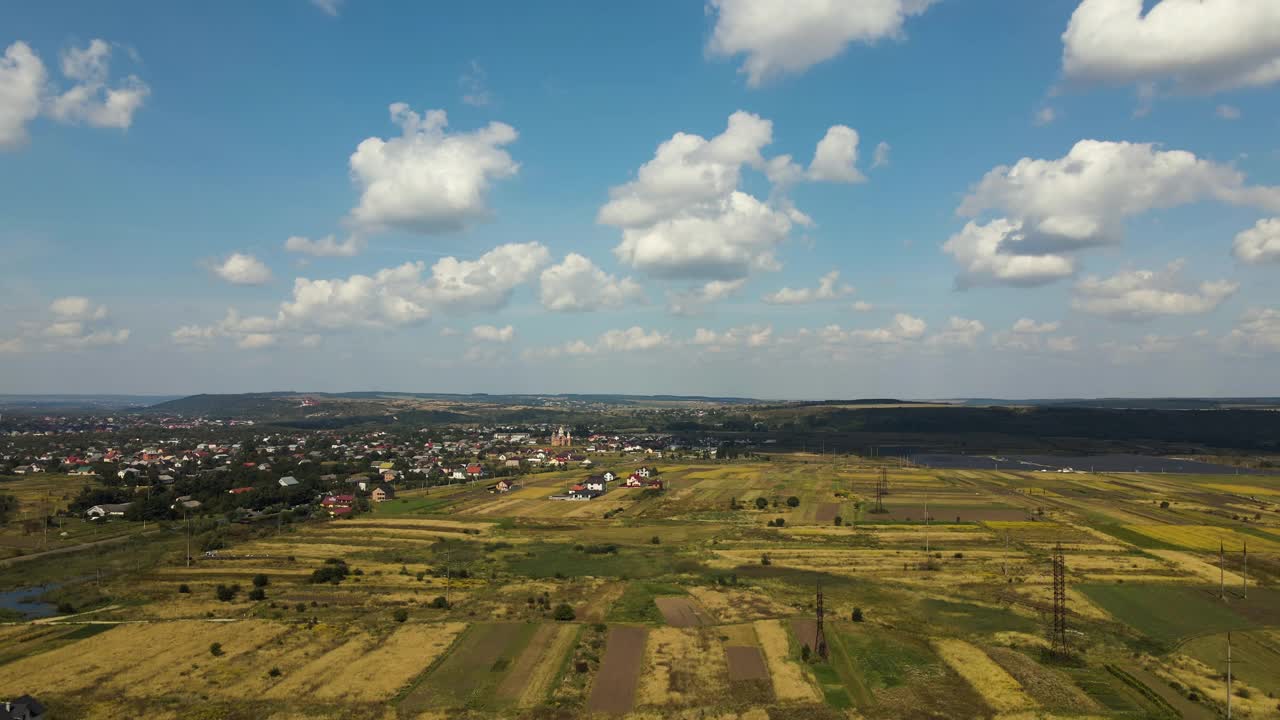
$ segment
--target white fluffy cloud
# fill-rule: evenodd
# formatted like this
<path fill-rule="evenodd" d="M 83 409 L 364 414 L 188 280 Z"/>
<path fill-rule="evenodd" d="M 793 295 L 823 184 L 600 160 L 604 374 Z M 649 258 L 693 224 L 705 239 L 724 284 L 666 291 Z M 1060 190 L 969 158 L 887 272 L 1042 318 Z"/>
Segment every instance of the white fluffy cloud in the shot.
<path fill-rule="evenodd" d="M 338 242 L 333 234 L 316 240 L 301 236 L 290 236 L 285 243 L 285 249 L 290 252 L 298 253 L 318 257 L 350 257 L 358 255 L 363 248 L 363 240 L 359 237 L 354 235 L 350 236 L 344 241 Z"/>
<path fill-rule="evenodd" d="M 1236 235 L 1233 248 L 1235 257 L 1244 262 L 1255 264 L 1280 262 L 1280 218 L 1271 218 L 1258 221 L 1255 226 Z"/>
<path fill-rule="evenodd" d="M 124 344 L 132 334 L 128 328 L 112 329 L 107 308 L 81 296 L 68 296 L 55 299 L 49 306 L 50 317 L 46 321 L 23 323 L 25 337 L 16 337 L 0 342 L 1 352 L 18 352 L 40 348 L 47 350 L 70 350 Z"/>
<path fill-rule="evenodd" d="M 1226 339 L 1228 346 L 1238 350 L 1258 352 L 1280 352 L 1280 309 L 1268 308 L 1252 308 L 1245 312 L 1241 319 Z"/>
<path fill-rule="evenodd" d="M 609 353 L 636 353 L 649 351 L 672 345 L 670 336 L 657 330 L 646 330 L 638 326 L 634 326 L 627 329 L 614 329 L 603 332 L 593 343 L 581 339 L 571 341 L 559 346 L 533 349 L 526 352 L 525 356 L 529 358 L 547 358 L 565 355 L 576 356 Z"/>
<path fill-rule="evenodd" d="M 11 44 L 0 58 L 0 149 L 20 147 L 28 140 L 27 124 L 42 113 L 59 122 L 97 127 L 127 129 L 132 125 L 133 117 L 150 93 L 150 87 L 135 75 L 130 75 L 113 85 L 109 84 L 111 45 L 102 39 L 94 39 L 84 48 L 70 48 L 62 53 L 60 67 L 62 73 L 73 85 L 61 93 L 47 82 L 47 69 L 37 53 L 27 44 L 21 41 Z"/>
<path fill-rule="evenodd" d="M 859 300 L 854 302 L 850 308 L 856 312 L 862 313 L 869 312 L 875 309 L 875 305 L 869 302 Z"/>
<path fill-rule="evenodd" d="M 705 306 L 725 299 L 739 292 L 746 282 L 745 278 L 729 281 L 714 280 L 693 288 L 668 293 L 668 311 L 676 315 L 691 315 L 699 313 Z"/>
<path fill-rule="evenodd" d="M 0 149 L 17 147 L 26 143 L 28 137 L 26 125 L 39 114 L 41 107 L 41 96 L 46 80 L 46 72 L 44 64 L 28 44 L 19 41 L 10 45 L 0 59 Z"/>
<path fill-rule="evenodd" d="M 880 39 L 901 37 L 903 24 L 907 17 L 921 14 L 936 0 L 875 0 L 858 2 L 831 0 L 710 0 L 709 7 L 717 14 L 715 27 L 708 44 L 708 51 L 715 55 L 727 57 L 745 53 L 746 58 L 741 71 L 747 75 L 749 85 L 756 86 L 773 77 L 802 72 L 812 66 L 837 56 L 853 42 L 872 43 Z"/>
<path fill-rule="evenodd" d="M 760 153 L 772 140 L 772 122 L 741 110 L 730 116 L 726 131 L 711 138 L 681 132 L 660 144 L 653 158 L 638 169 L 635 180 L 610 189 L 610 199 L 599 211 L 597 221 L 622 229 L 622 242 L 613 250 L 620 261 L 642 271 L 661 277 L 730 281 L 745 277 L 754 271 L 778 269 L 775 252 L 794 227 L 812 225 L 812 220 L 793 206 L 782 191 L 790 184 L 808 176 L 788 155 L 767 159 Z M 848 136 L 833 127 L 817 165 L 822 178 L 848 178 Z M 744 167 L 762 172 L 775 186 L 769 203 L 740 189 Z"/>
<path fill-rule="evenodd" d="M 998 349 L 1003 350 L 1029 352 L 1039 352 L 1046 350 L 1057 353 L 1075 352 L 1077 339 L 1073 336 L 1057 336 L 1051 335 L 1061 329 L 1061 323 L 1057 321 L 1037 322 L 1033 319 L 1024 317 L 1016 321 L 1009 330 L 994 333 L 991 339 L 992 345 Z"/>
<path fill-rule="evenodd" d="M 540 279 L 540 295 L 542 306 L 553 311 L 590 311 L 605 308 L 616 308 L 643 297 L 643 288 L 631 278 L 618 278 L 601 270 L 589 259 L 577 253 L 569 253 L 560 264 L 549 267 L 542 271 Z"/>
<path fill-rule="evenodd" d="M 1166 84 L 1181 92 L 1208 93 L 1232 88 L 1270 85 L 1280 80 L 1280 4 L 1266 0 L 1161 0 L 1143 14 L 1144 0 L 1082 0 L 1063 35 L 1063 71 L 1067 80 L 1086 83 L 1134 84 L 1151 89 Z"/>
<path fill-rule="evenodd" d="M 1207 313 L 1215 309 L 1238 290 L 1239 284 L 1225 280 L 1201 282 L 1195 290 L 1183 289 L 1179 276 L 1184 265 L 1184 261 L 1175 261 L 1162 271 L 1137 270 L 1121 272 L 1107 278 L 1092 276 L 1083 278 L 1076 286 L 1072 307 L 1083 312 L 1121 319 L 1142 320 L 1163 315 L 1186 315 Z"/>
<path fill-rule="evenodd" d="M 952 256 L 962 269 L 956 283 L 962 288 L 985 284 L 999 284 L 1017 286 L 1033 286 L 1040 285 L 1075 274 L 1074 259 L 1058 254 L 1019 254 L 1018 249 L 1023 237 L 1020 223 L 1000 218 L 987 223 L 968 222 L 960 233 L 955 234 L 944 243 L 943 250 Z"/>
<path fill-rule="evenodd" d="M 977 320 L 954 316 L 949 319 L 946 329 L 928 337 L 925 341 L 927 345 L 935 347 L 973 347 L 979 337 L 986 329 L 983 323 Z"/>
<path fill-rule="evenodd" d="M 100 39 L 93 39 L 85 49 L 71 48 L 63 53 L 61 63 L 63 75 L 76 83 L 70 88 L 49 101 L 49 114 L 61 122 L 84 123 L 94 127 L 126 129 L 131 126 L 133 117 L 150 93 L 149 86 L 135 75 L 130 75 L 113 87 L 107 86 L 112 48 L 110 44 Z"/>
<path fill-rule="evenodd" d="M 795 304 L 804 304 L 841 298 L 855 292 L 851 286 L 839 283 L 839 271 L 833 270 L 820 278 L 817 288 L 807 288 L 793 289 L 786 286 L 774 293 L 765 295 L 762 299 L 765 303 L 782 305 Z"/>
<path fill-rule="evenodd" d="M 971 222 L 943 246 L 961 265 L 960 285 L 992 284 L 1039 285 L 1073 274 L 1075 260 L 1066 254 L 1099 245 L 1121 242 L 1126 219 L 1155 209 L 1175 207 L 1206 199 L 1237 205 L 1280 209 L 1280 188 L 1247 185 L 1243 174 L 1233 168 L 1204 160 L 1187 151 L 1161 151 L 1151 144 L 1080 140 L 1065 157 L 1051 160 L 1024 158 L 1013 165 L 995 167 L 974 187 L 958 208 L 960 215 L 977 216 L 990 212 L 1002 215 L 985 223 Z"/>
<path fill-rule="evenodd" d="M 1014 333 L 1041 334 L 1056 332 L 1060 328 L 1061 323 L 1057 321 L 1050 321 L 1038 323 L 1030 318 L 1025 317 L 1016 321 L 1011 328 Z"/>
<path fill-rule="evenodd" d="M 834 345 L 855 342 L 878 345 L 895 345 L 917 340 L 924 336 L 928 325 L 923 319 L 903 313 L 898 313 L 887 326 L 880 328 L 847 330 L 836 324 L 829 325 L 817 331 L 817 335 L 825 344 Z"/>
<path fill-rule="evenodd" d="M 237 346 L 242 349 L 260 349 L 270 347 L 275 345 L 277 341 L 276 335 L 269 333 L 249 333 L 241 337 L 237 342 Z"/>
<path fill-rule="evenodd" d="M 220 338 L 228 338 L 240 349 L 261 349 L 275 345 L 277 341 L 277 332 L 282 325 L 278 319 L 265 316 L 243 316 L 234 309 L 228 309 L 224 319 L 217 324 L 209 326 L 189 325 L 180 327 L 171 332 L 170 337 L 175 344 L 186 346 L 205 347 Z"/>
<path fill-rule="evenodd" d="M 713 352 L 718 352 L 740 347 L 758 348 L 767 346 L 773 341 L 773 327 L 768 325 L 748 325 L 729 329 L 722 331 L 716 331 L 698 327 L 690 343 Z"/>
<path fill-rule="evenodd" d="M 513 326 L 509 324 L 500 328 L 493 325 L 484 324 L 473 327 L 470 334 L 472 340 L 479 342 L 508 343 L 514 339 L 515 332 Z"/>
<path fill-rule="evenodd" d="M 817 181 L 851 183 L 865 182 L 866 178 L 856 167 L 858 156 L 859 135 L 856 130 L 842 125 L 831 126 L 817 145 L 808 172 L 809 178 Z M 880 151 L 877 147 L 877 158 Z"/>
<path fill-rule="evenodd" d="M 386 140 L 372 136 L 361 142 L 350 159 L 352 177 L 361 190 L 359 204 L 351 212 L 352 219 L 361 227 L 372 230 L 397 229 L 421 233 L 433 233 L 457 230 L 487 215 L 486 196 L 494 181 L 514 176 L 520 167 L 502 147 L 516 141 L 517 131 L 508 125 L 494 121 L 484 128 L 470 132 L 447 132 L 447 114 L 442 110 L 431 110 L 420 116 L 403 102 L 390 105 L 391 120 L 402 128 L 402 136 Z"/>
<path fill-rule="evenodd" d="M 252 255 L 237 252 L 232 254 L 222 261 L 211 265 L 210 270 L 218 277 L 226 282 L 237 285 L 261 285 L 270 281 L 272 277 L 270 269 L 262 262 Z"/>

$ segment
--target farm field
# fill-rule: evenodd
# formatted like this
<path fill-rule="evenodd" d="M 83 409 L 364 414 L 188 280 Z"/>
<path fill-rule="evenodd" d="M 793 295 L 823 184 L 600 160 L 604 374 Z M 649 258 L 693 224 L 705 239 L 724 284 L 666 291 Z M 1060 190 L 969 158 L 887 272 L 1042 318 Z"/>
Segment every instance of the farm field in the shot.
<path fill-rule="evenodd" d="M 109 717 L 112 705 L 126 702 L 157 717 L 549 717 L 724 718 L 1157 717 L 1191 707 L 1215 717 L 1226 703 L 1213 678 L 1224 670 L 1225 632 L 1236 642 L 1239 686 L 1250 695 L 1232 708 L 1237 718 L 1280 717 L 1273 693 L 1280 693 L 1280 482 L 1269 476 L 1079 473 L 901 467 L 849 456 L 776 455 L 763 459 L 658 464 L 665 491 L 612 489 L 601 499 L 577 502 L 548 499 L 583 477 L 582 470 L 525 475 L 510 493 L 490 493 L 482 484 L 410 489 L 354 518 L 213 529 L 218 547 L 186 564 L 181 530 L 113 522 L 98 529 L 130 536 L 123 547 L 0 568 L 0 590 L 45 582 L 49 600 L 73 604 L 76 612 L 0 625 L 0 695 L 36 692 L 62 717 Z M 1051 555 L 1060 544 L 1065 566 L 1069 661 L 1048 655 L 1052 591 Z M 827 658 L 817 657 L 815 603 L 821 586 Z M 635 461 L 605 458 L 592 471 L 628 472 Z M 876 512 L 876 486 L 883 472 L 889 488 Z"/>

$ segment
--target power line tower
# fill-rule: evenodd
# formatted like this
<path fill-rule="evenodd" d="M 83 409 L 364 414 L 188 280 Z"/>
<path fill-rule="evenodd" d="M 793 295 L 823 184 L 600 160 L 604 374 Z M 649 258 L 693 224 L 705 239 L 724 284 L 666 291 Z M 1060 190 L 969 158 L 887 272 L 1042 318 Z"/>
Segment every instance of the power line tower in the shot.
<path fill-rule="evenodd" d="M 885 513 L 883 501 L 884 497 L 887 493 L 888 484 L 887 481 L 887 469 L 882 467 L 880 470 L 880 474 L 875 491 L 876 504 L 875 513 Z"/>
<path fill-rule="evenodd" d="M 1051 652 L 1058 657 L 1066 657 L 1069 653 L 1066 631 L 1066 595 L 1065 562 L 1060 541 L 1055 547 L 1052 558 L 1053 574 L 1053 621 L 1051 643 Z"/>
<path fill-rule="evenodd" d="M 824 606 L 824 598 L 821 583 L 817 583 L 816 594 L 816 625 L 814 642 L 817 655 L 825 661 L 828 657 L 828 645 L 825 637 L 824 620 L 825 611 Z"/>

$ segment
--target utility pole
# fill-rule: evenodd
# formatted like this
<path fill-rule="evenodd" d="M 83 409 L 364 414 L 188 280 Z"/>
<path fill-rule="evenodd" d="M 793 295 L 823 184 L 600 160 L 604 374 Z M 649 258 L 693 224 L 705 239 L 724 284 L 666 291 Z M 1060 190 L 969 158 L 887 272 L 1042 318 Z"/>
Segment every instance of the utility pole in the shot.
<path fill-rule="evenodd" d="M 1224 556 L 1225 556 L 1223 543 L 1220 540 L 1220 552 L 1219 556 L 1220 574 L 1220 599 L 1226 601 L 1225 588 L 1225 573 Z"/>
<path fill-rule="evenodd" d="M 883 467 L 880 470 L 880 476 L 876 486 L 875 496 L 876 500 L 876 513 L 885 513 L 883 499 L 887 492 L 887 469 Z"/>
<path fill-rule="evenodd" d="M 930 520 L 928 506 L 928 497 L 926 494 L 924 502 L 925 526 L 924 538 L 925 540 L 926 561 L 929 554 L 929 530 Z"/>
<path fill-rule="evenodd" d="M 1004 542 L 1004 552 L 1002 556 L 1002 575 L 1007 577 L 1008 573 L 1007 562 L 1008 558 L 1009 538 L 1009 532 L 1006 531 Z"/>
<path fill-rule="evenodd" d="M 1052 638 L 1052 654 L 1064 658 L 1068 656 L 1069 652 L 1066 633 L 1066 607 L 1065 562 L 1060 541 L 1055 547 L 1052 558 L 1053 572 L 1053 615 Z"/>
<path fill-rule="evenodd" d="M 1232 671 L 1231 636 L 1229 631 L 1227 634 L 1227 662 L 1226 685 L 1226 711 L 1227 719 L 1231 720 L 1232 716 L 1232 694 L 1231 690 L 1232 680 Z"/>
<path fill-rule="evenodd" d="M 820 581 L 817 585 L 816 610 L 816 625 L 814 642 L 816 654 L 825 661 L 828 657 L 828 648 L 825 636 L 824 621 L 824 597 Z"/>
<path fill-rule="evenodd" d="M 1247 560 L 1248 557 L 1247 552 L 1247 540 L 1243 545 L 1243 561 L 1242 584 L 1242 589 L 1243 597 L 1247 599 L 1247 573 L 1248 569 Z"/>
<path fill-rule="evenodd" d="M 189 569 L 191 565 L 191 537 L 189 517 L 187 508 L 184 507 L 184 522 L 186 529 L 186 565 Z"/>

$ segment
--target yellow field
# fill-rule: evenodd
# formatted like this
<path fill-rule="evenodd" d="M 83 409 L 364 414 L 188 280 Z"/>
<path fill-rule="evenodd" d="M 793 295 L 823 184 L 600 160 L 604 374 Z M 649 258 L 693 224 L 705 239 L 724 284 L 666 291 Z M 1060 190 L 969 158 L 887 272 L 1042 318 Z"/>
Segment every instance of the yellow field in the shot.
<path fill-rule="evenodd" d="M 688 705 L 700 701 L 713 705 L 714 699 L 728 694 L 728 670 L 724 649 L 713 629 L 658 627 L 649 632 L 645 650 L 645 657 L 637 693 L 637 705 Z"/>
<path fill-rule="evenodd" d="M 1128 525 L 1127 529 L 1140 533 L 1150 538 L 1189 549 L 1218 552 L 1221 544 L 1228 552 L 1237 553 L 1247 544 L 1256 550 L 1270 552 L 1280 552 L 1280 539 L 1274 542 L 1237 532 L 1229 528 L 1199 525 Z"/>
<path fill-rule="evenodd" d="M 977 647 L 959 639 L 934 639 L 933 644 L 940 657 L 975 689 L 992 708 L 1001 713 L 1030 710 L 1038 706 L 1018 682 Z"/>
<path fill-rule="evenodd" d="M 798 662 L 791 657 L 790 642 L 782 620 L 760 620 L 755 622 L 754 626 L 770 672 L 775 696 L 782 701 L 790 700 L 815 702 L 819 700 L 819 694 Z"/>
<path fill-rule="evenodd" d="M 1230 484 L 1210 484 L 1205 486 L 1207 487 L 1227 492 L 1245 495 L 1255 496 L 1259 495 L 1264 496 L 1280 496 L 1280 488 L 1267 487 L 1252 485 Z"/>

